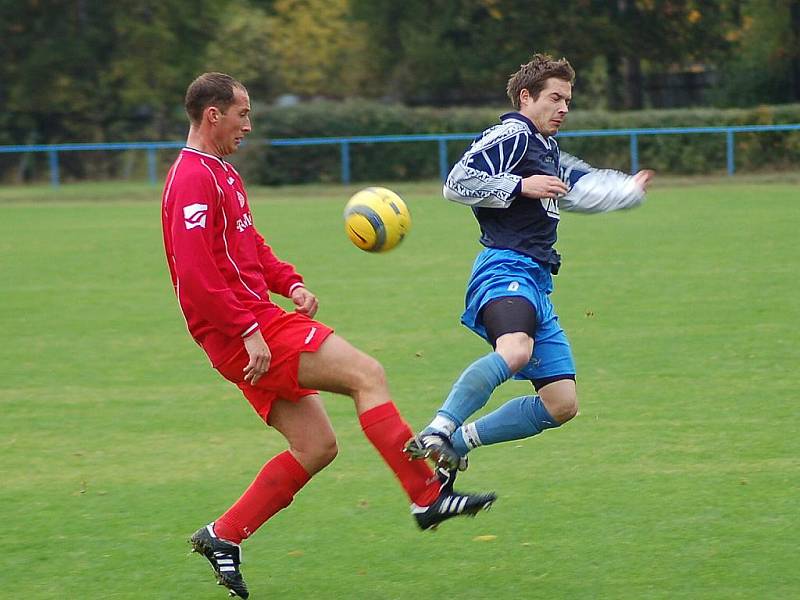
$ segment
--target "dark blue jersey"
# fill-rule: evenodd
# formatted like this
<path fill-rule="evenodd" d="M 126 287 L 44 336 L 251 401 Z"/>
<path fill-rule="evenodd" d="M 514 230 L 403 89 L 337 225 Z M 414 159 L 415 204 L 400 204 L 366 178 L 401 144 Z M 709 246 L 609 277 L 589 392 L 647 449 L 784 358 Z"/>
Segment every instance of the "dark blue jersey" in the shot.
<path fill-rule="evenodd" d="M 560 153 L 556 139 L 539 134 L 533 123 L 520 113 L 513 112 L 501 115 L 501 123 L 484 131 L 473 143 L 451 173 L 446 186 L 454 189 L 462 196 L 485 196 L 487 178 L 497 183 L 491 194 L 504 198 L 501 205 L 483 202 L 472 208 L 481 229 L 480 241 L 485 247 L 510 249 L 522 253 L 549 267 L 554 274 L 560 266 L 560 257 L 554 248 L 560 216 L 558 202 L 554 199 L 534 199 L 519 196 L 521 179 L 533 175 L 560 176 Z"/>
<path fill-rule="evenodd" d="M 557 237 L 557 228 L 560 217 L 556 199 L 545 199 L 539 200 L 517 196 L 506 209 L 474 207 L 473 211 L 481 228 L 481 243 L 487 247 L 511 249 L 531 257 L 541 263 L 549 265 L 553 273 L 557 272 L 561 258 L 554 248 Z M 530 120 L 518 113 L 507 113 L 500 118 L 503 123 L 513 120 L 525 123 L 527 130 L 518 135 L 525 137 L 525 152 L 509 173 L 523 178 L 533 175 L 544 175 L 559 176 L 559 149 L 555 138 L 542 136 Z"/>

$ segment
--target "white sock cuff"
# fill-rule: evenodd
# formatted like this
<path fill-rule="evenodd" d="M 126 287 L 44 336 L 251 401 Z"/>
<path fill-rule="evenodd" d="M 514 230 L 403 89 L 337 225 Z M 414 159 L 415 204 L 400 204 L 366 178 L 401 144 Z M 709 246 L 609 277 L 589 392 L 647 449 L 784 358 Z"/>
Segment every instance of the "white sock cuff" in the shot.
<path fill-rule="evenodd" d="M 464 441 L 467 446 L 471 449 L 473 449 L 483 444 L 478 434 L 475 422 L 464 424 L 461 428 Z"/>
<path fill-rule="evenodd" d="M 441 415 L 437 415 L 431 422 L 429 426 L 431 428 L 444 433 L 449 437 L 454 433 L 457 428 L 457 424 L 450 419 L 446 417 Z"/>

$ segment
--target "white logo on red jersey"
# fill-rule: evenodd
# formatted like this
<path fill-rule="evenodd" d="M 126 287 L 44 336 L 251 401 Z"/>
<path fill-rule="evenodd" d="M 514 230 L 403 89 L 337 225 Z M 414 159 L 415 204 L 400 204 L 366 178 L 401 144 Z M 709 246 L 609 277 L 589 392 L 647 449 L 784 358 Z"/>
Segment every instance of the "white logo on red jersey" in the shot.
<path fill-rule="evenodd" d="M 253 222 L 252 217 L 249 213 L 245 213 L 241 218 L 237 219 L 236 224 L 236 228 L 239 233 L 244 232 L 248 227 L 252 226 Z"/>
<path fill-rule="evenodd" d="M 228 177 L 227 179 L 227 183 L 231 186 L 233 186 L 234 182 L 235 181 L 233 177 Z"/>
<path fill-rule="evenodd" d="M 237 198 L 239 202 L 241 208 L 243 208 L 245 204 L 245 198 L 243 194 L 237 190 L 236 192 Z"/>
<path fill-rule="evenodd" d="M 187 230 L 198 227 L 205 228 L 207 215 L 208 205 L 205 204 L 196 203 L 183 207 L 183 210 L 185 222 L 185 226 Z"/>
<path fill-rule="evenodd" d="M 312 326 L 310 330 L 305 339 L 304 343 L 307 344 L 310 342 L 316 333 L 317 332 L 317 328 Z"/>

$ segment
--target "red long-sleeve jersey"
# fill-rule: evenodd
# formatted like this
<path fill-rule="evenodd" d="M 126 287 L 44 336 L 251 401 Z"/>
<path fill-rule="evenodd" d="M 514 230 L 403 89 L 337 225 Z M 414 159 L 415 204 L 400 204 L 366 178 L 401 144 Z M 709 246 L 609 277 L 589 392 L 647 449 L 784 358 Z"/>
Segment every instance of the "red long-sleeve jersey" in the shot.
<path fill-rule="evenodd" d="M 262 236 L 255 229 L 242 179 L 232 165 L 212 155 L 184 147 L 170 169 L 166 179 L 162 205 L 162 223 L 164 243 L 170 273 L 177 297 L 191 335 L 206 352 L 215 367 L 223 363 L 242 345 L 242 339 L 283 311 L 270 300 L 269 290 L 287 297 L 303 280 L 292 265 L 277 258 Z"/>

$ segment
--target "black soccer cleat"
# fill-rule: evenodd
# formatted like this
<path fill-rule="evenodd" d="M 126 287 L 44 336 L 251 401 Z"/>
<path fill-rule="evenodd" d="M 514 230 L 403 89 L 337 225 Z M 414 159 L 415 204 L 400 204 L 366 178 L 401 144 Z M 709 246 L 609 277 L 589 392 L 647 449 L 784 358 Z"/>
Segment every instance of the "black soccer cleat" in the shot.
<path fill-rule="evenodd" d="M 250 595 L 239 568 L 242 561 L 242 553 L 239 545 L 218 538 L 213 532 L 213 524 L 209 524 L 195 532 L 188 541 L 192 546 L 192 552 L 199 552 L 209 561 L 217 579 L 217 583 L 227 588 L 231 597 L 240 597 L 246 600 Z"/>
<path fill-rule="evenodd" d="M 468 463 L 467 457 L 460 456 L 454 449 L 450 440 L 444 433 L 423 431 L 407 441 L 403 451 L 413 459 L 431 459 L 437 468 L 443 468 L 449 470 L 466 470 Z"/>
<path fill-rule="evenodd" d="M 450 518 L 462 515 L 474 516 L 482 510 L 488 510 L 496 499 L 494 492 L 477 494 L 463 494 L 452 491 L 452 480 L 449 492 L 445 483 L 439 496 L 432 504 L 426 507 L 422 507 L 412 504 L 412 513 L 419 527 L 423 530 L 434 529 L 442 522 Z"/>

